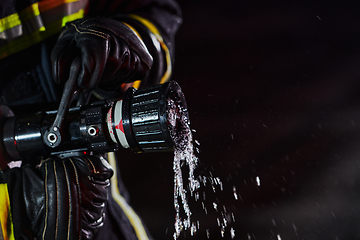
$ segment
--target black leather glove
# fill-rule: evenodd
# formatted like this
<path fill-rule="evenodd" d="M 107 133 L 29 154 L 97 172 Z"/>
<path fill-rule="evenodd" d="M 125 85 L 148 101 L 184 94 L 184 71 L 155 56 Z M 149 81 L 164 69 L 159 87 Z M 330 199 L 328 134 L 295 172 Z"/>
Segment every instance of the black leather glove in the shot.
<path fill-rule="evenodd" d="M 92 156 L 86 157 L 75 157 L 63 159 L 52 158 L 41 163 L 41 165 L 35 169 L 29 165 L 25 166 L 20 169 L 11 169 L 6 172 L 10 199 L 13 214 L 13 218 L 15 237 L 26 239 L 81 239 L 91 239 L 95 231 L 103 225 L 104 219 L 103 209 L 108 197 L 109 180 L 113 174 L 111 166 L 107 163 L 105 159 Z"/>
<path fill-rule="evenodd" d="M 152 65 L 153 60 L 145 45 L 139 37 L 125 24 L 117 20 L 108 18 L 99 17 L 97 18 L 87 18 L 68 23 L 60 35 L 51 55 L 53 70 L 53 78 L 58 83 L 67 81 L 71 67 L 75 58 L 81 58 L 80 72 L 78 76 L 78 86 L 83 89 L 90 90 L 97 88 L 108 91 L 115 91 L 124 83 L 140 80 L 145 77 Z"/>
<path fill-rule="evenodd" d="M 73 157 L 73 159 L 80 172 L 81 208 L 81 231 L 82 239 L 88 240 L 93 238 L 94 233 L 104 224 L 105 219 L 104 208 L 105 204 L 108 199 L 108 189 L 110 185 L 110 179 L 113 174 L 113 170 L 107 161 L 103 157 L 90 156 L 86 157 Z"/>

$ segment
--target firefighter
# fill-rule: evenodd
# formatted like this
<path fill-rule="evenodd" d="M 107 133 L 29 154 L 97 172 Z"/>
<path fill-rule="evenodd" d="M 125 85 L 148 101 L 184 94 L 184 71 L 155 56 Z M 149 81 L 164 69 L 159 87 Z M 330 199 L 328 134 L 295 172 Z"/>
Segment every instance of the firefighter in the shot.
<path fill-rule="evenodd" d="M 122 0 L 116 1 L 98 0 L 3 0 L 0 3 L 0 69 L 1 75 L 0 104 L 11 108 L 10 114 L 15 114 L 42 109 L 59 104 L 65 82 L 71 77 L 76 77 L 77 89 L 87 104 L 97 98 L 115 99 L 120 97 L 129 86 L 140 88 L 169 81 L 174 61 L 174 37 L 181 23 L 181 12 L 177 3 L 172 0 Z M 0 159 L 0 209 L 1 235 L 6 239 L 114 239 L 152 239 L 141 219 L 128 203 L 128 195 L 122 182 L 114 153 L 107 156 L 83 156 L 60 159 L 53 157 L 36 164 L 22 162 L 20 166 L 10 167 L 4 159 Z"/>

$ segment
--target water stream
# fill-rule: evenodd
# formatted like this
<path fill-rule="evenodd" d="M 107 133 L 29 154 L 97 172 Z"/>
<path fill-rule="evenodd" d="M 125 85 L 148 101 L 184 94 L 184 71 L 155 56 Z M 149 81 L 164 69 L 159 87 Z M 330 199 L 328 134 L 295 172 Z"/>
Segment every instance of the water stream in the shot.
<path fill-rule="evenodd" d="M 175 219 L 175 226 L 174 239 L 178 238 L 182 230 L 186 230 L 190 227 L 192 235 L 197 231 L 195 222 L 191 222 L 191 215 L 192 215 L 187 198 L 187 189 L 189 190 L 191 195 L 193 195 L 194 191 L 200 187 L 200 183 L 194 178 L 194 171 L 198 164 L 198 160 L 194 153 L 193 142 L 189 119 L 187 113 L 187 109 L 182 107 L 180 102 L 177 102 L 173 99 L 168 99 L 167 112 L 170 134 L 175 145 L 174 148 L 174 160 L 173 164 L 174 176 L 174 207 L 176 212 Z M 189 170 L 188 177 L 189 187 L 184 186 L 182 168 L 183 164 L 187 165 Z M 181 201 L 182 207 L 186 216 L 183 220 L 180 216 L 180 208 L 179 200 Z"/>
<path fill-rule="evenodd" d="M 199 142 L 193 139 L 192 129 L 190 127 L 190 123 L 188 115 L 187 108 L 182 106 L 180 101 L 169 99 L 167 106 L 167 115 L 170 134 L 174 143 L 174 159 L 173 163 L 174 179 L 174 197 L 175 219 L 174 227 L 175 231 L 173 235 L 174 240 L 175 240 L 180 236 L 181 232 L 190 229 L 191 236 L 194 236 L 200 227 L 199 221 L 194 222 L 191 217 L 192 213 L 190 209 L 188 198 L 189 196 L 194 197 L 195 201 L 200 200 L 199 187 L 209 185 L 215 194 L 217 188 L 218 189 L 223 190 L 223 184 L 219 177 L 214 177 L 211 173 L 207 174 L 208 176 L 203 175 L 195 176 L 193 171 L 198 167 L 199 161 L 196 155 L 197 147 L 194 147 L 194 143 L 199 146 Z M 235 222 L 233 213 L 228 212 L 226 207 L 224 206 L 220 210 L 217 203 L 213 202 L 212 204 L 215 211 L 220 213 L 220 217 L 216 219 L 217 220 L 221 236 L 224 237 L 226 227 L 228 227 L 229 220 Z M 232 240 L 235 236 L 235 230 L 231 227 L 230 232 Z M 204 211 L 206 215 L 208 211 L 205 206 L 204 201 L 201 202 Z M 205 229 L 207 238 L 210 238 L 210 233 L 209 229 Z M 205 200 L 205 192 L 203 192 L 202 200 Z M 234 194 L 237 198 L 236 189 L 234 189 Z M 187 178 L 183 179 L 185 175 Z"/>

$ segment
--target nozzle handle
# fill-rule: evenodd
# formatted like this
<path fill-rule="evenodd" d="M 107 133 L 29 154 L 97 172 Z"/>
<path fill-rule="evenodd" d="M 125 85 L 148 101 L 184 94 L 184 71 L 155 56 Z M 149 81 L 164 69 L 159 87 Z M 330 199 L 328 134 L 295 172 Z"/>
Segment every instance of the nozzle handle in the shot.
<path fill-rule="evenodd" d="M 44 135 L 44 141 L 47 146 L 53 148 L 57 147 L 61 142 L 61 132 L 62 124 L 70 107 L 72 101 L 77 89 L 77 82 L 80 66 L 80 60 L 81 59 L 77 58 L 72 61 L 69 78 L 65 84 L 64 89 L 59 106 L 56 117 L 53 123 L 47 130 Z"/>

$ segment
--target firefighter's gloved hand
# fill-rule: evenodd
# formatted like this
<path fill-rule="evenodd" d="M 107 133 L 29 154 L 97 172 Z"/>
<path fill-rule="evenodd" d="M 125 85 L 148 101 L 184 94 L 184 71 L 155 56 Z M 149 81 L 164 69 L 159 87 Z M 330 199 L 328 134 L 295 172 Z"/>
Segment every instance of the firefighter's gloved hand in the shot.
<path fill-rule="evenodd" d="M 113 173 L 112 168 L 104 159 L 96 157 L 74 157 L 70 158 L 62 159 L 53 158 L 42 162 L 40 166 L 36 168 L 29 166 L 25 166 L 20 169 L 11 169 L 6 172 L 11 204 L 13 211 L 14 232 L 26 236 L 24 239 L 32 238 L 41 239 L 81 239 L 91 239 L 95 231 L 102 226 L 104 221 L 103 209 L 108 197 L 109 180 Z"/>
<path fill-rule="evenodd" d="M 88 240 L 93 238 L 94 233 L 102 226 L 105 220 L 104 207 L 108 197 L 108 189 L 110 185 L 110 179 L 113 175 L 113 171 L 110 165 L 103 157 L 93 156 L 89 156 L 85 157 L 74 157 L 73 160 L 81 173 L 79 177 L 80 179 L 81 201 L 81 231 L 82 239 Z"/>
<path fill-rule="evenodd" d="M 78 78 L 78 86 L 83 89 L 90 90 L 97 88 L 108 91 L 113 91 L 120 87 L 121 83 L 126 83 L 141 79 L 145 77 L 152 65 L 153 60 L 145 45 L 135 32 L 125 24 L 117 20 L 102 17 L 96 18 L 87 18 L 68 23 L 64 28 L 60 35 L 51 55 L 53 75 L 54 80 L 59 83 L 67 80 L 69 75 L 70 67 L 74 59 L 78 57 L 81 59 L 81 66 Z"/>

